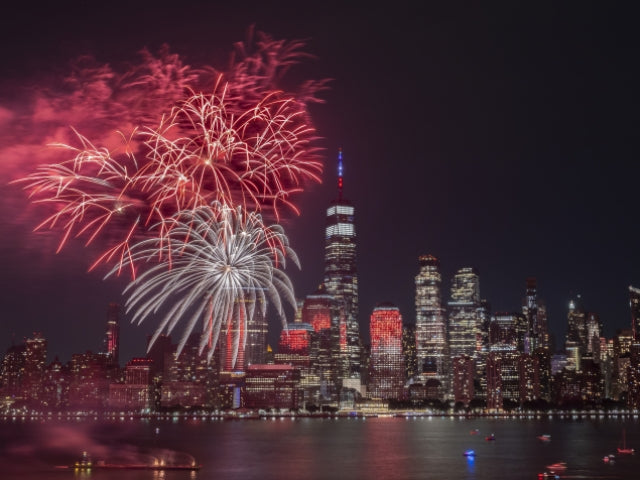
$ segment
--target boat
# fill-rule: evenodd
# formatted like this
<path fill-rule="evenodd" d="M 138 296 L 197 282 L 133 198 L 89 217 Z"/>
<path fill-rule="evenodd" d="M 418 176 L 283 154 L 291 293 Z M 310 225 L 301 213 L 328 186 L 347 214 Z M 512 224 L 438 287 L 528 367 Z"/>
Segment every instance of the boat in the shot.
<path fill-rule="evenodd" d="M 469 457 L 475 457 L 475 451 L 473 450 L 466 450 L 463 454 L 464 456 Z"/>
<path fill-rule="evenodd" d="M 610 455 L 605 455 L 603 458 L 603 462 L 606 463 L 611 464 L 615 463 L 615 455 L 613 454 L 608 454 Z"/>
<path fill-rule="evenodd" d="M 202 467 L 194 462 L 188 463 L 166 463 L 157 459 L 150 463 L 108 463 L 102 460 L 93 462 L 87 452 L 83 452 L 82 457 L 71 465 L 56 467 L 63 469 L 71 469 L 75 471 L 102 470 L 149 470 L 154 471 L 181 470 L 196 471 Z"/>
<path fill-rule="evenodd" d="M 551 441 L 551 435 L 547 434 L 543 434 L 536 437 L 536 438 L 541 441 L 546 443 Z"/>
<path fill-rule="evenodd" d="M 495 441 L 496 439 L 494 434 L 493 433 L 490 435 L 485 437 L 485 440 L 488 441 Z"/>
<path fill-rule="evenodd" d="M 470 435 L 476 435 L 480 433 L 479 429 L 474 429 L 470 431 Z"/>
<path fill-rule="evenodd" d="M 562 472 L 566 470 L 567 466 L 566 462 L 559 462 L 549 465 L 545 466 L 551 473 Z"/>
<path fill-rule="evenodd" d="M 617 453 L 625 455 L 634 454 L 634 449 L 632 448 L 628 448 L 626 445 L 626 430 L 623 429 L 623 433 L 621 447 L 620 445 L 617 449 Z"/>
<path fill-rule="evenodd" d="M 540 473 L 538 475 L 538 480 L 557 479 L 561 478 L 556 474 L 551 472 L 545 471 L 546 472 Z"/>

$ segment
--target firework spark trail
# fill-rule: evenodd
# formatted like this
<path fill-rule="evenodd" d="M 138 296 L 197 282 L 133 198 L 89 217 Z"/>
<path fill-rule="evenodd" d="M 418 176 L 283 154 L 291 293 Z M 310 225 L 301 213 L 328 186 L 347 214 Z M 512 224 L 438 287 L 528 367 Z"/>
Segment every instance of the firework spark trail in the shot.
<path fill-rule="evenodd" d="M 200 343 L 200 354 L 206 349 L 210 361 L 221 331 L 234 330 L 233 346 L 233 363 L 235 364 L 240 344 L 244 345 L 246 338 L 240 338 L 240 330 L 246 335 L 246 328 L 240 328 L 239 322 L 245 323 L 256 315 L 258 309 L 264 316 L 268 298 L 286 326 L 282 298 L 295 308 L 296 303 L 292 283 L 283 270 L 287 258 L 300 267 L 296 254 L 289 246 L 288 239 L 279 225 L 265 226 L 260 213 L 245 212 L 242 207 L 232 207 L 215 202 L 211 207 L 202 207 L 191 211 L 183 210 L 167 221 L 171 223 L 164 238 L 157 237 L 144 240 L 132 246 L 132 262 L 153 264 L 128 285 L 125 291 L 129 296 L 126 305 L 127 312 L 133 312 L 132 321 L 139 324 L 168 304 L 173 303 L 159 325 L 149 344 L 149 349 L 162 332 L 171 333 L 181 318 L 188 318 L 178 349 L 179 355 L 196 325 L 201 321 L 203 333 Z M 158 260 L 158 251 L 163 251 L 162 260 Z M 115 268 L 107 276 L 117 273 Z"/>
<path fill-rule="evenodd" d="M 246 110 L 240 112 L 235 105 L 227 104 L 225 97 L 226 88 L 221 88 L 210 95 L 195 93 L 184 102 L 166 122 L 166 127 L 142 133 L 150 150 L 147 163 L 139 177 L 145 188 L 153 192 L 154 206 L 161 209 L 167 201 L 175 202 L 178 208 L 192 208 L 215 201 L 231 204 L 240 204 L 249 209 L 270 209 L 276 218 L 280 217 L 280 206 L 284 205 L 299 213 L 289 197 L 302 191 L 302 186 L 307 181 L 321 182 L 322 164 L 311 144 L 315 137 L 314 128 L 304 123 L 299 104 L 290 97 L 272 94 Z"/>

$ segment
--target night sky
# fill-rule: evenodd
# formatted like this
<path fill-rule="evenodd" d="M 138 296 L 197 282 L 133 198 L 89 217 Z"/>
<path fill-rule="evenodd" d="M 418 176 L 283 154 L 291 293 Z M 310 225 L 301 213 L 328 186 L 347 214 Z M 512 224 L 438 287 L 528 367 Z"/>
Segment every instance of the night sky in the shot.
<path fill-rule="evenodd" d="M 283 223 L 303 270 L 287 269 L 300 298 L 315 291 L 322 279 L 325 208 L 336 195 L 336 156 L 340 147 L 344 156 L 344 194 L 356 207 L 361 331 L 367 340 L 369 315 L 377 303 L 389 300 L 398 306 L 406 323 L 415 321 L 414 282 L 420 254 L 433 254 L 441 260 L 444 301 L 448 299 L 451 276 L 461 267 L 477 267 L 481 294 L 494 311 L 520 311 L 527 276 L 537 276 L 539 297 L 546 300 L 550 324 L 557 341 L 563 340 L 569 301 L 580 294 L 585 309 L 600 314 L 607 337 L 630 325 L 628 285 L 640 286 L 638 199 L 637 32 L 634 15 L 620 2 L 505 2 L 501 5 L 429 6 L 430 2 L 396 2 L 382 6 L 297 2 L 295 7 L 282 2 L 229 2 L 187 1 L 176 2 L 24 2 L 3 11 L 0 20 L 0 161 L 2 165 L 0 200 L 0 352 L 40 330 L 49 341 L 49 357 L 69 360 L 72 353 L 101 350 L 108 302 L 121 301 L 125 281 L 87 272 L 89 252 L 78 245 L 55 254 L 55 236 L 30 234 L 36 221 L 20 188 L 6 183 L 30 172 L 34 165 L 16 146 L 24 135 L 37 138 L 37 132 L 22 132 L 14 120 L 27 110 L 31 89 L 51 88 L 78 55 L 90 54 L 103 63 L 122 65 L 134 60 L 142 47 L 154 52 L 166 43 L 190 65 L 211 64 L 223 68 L 235 42 L 244 40 L 249 26 L 283 40 L 306 40 L 305 50 L 315 56 L 291 70 L 291 75 L 318 79 L 331 78 L 330 89 L 319 95 L 326 102 L 310 107 L 325 162 L 323 184 L 310 184 L 296 200 L 302 215 L 289 215 Z M 153 320 L 135 326 L 122 319 L 121 363 L 145 353 L 145 337 L 156 329 Z M 281 326 L 273 319 L 270 336 L 272 344 Z M 42 147 L 52 139 L 42 137 Z"/>

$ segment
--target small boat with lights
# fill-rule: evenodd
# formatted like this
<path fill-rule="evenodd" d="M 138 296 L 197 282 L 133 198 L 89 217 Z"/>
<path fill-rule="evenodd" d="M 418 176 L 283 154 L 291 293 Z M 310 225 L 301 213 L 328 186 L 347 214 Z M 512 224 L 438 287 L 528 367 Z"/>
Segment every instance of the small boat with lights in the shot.
<path fill-rule="evenodd" d="M 635 453 L 634 449 L 632 448 L 627 447 L 626 442 L 626 430 L 623 430 L 623 433 L 621 445 L 617 448 L 617 453 L 623 455 L 631 455 Z"/>
<path fill-rule="evenodd" d="M 170 463 L 156 459 L 147 463 L 110 463 L 103 460 L 93 461 L 87 452 L 83 452 L 82 457 L 71 465 L 58 467 L 62 469 L 70 469 L 76 471 L 103 470 L 146 470 L 157 471 L 180 470 L 195 471 L 200 470 L 201 466 L 195 463 L 195 461 L 183 463 Z"/>
<path fill-rule="evenodd" d="M 462 454 L 466 457 L 475 457 L 476 455 L 474 450 L 467 450 Z"/>
<path fill-rule="evenodd" d="M 537 439 L 544 443 L 547 443 L 551 441 L 551 435 L 547 434 L 545 434 L 537 436 Z"/>
<path fill-rule="evenodd" d="M 496 439 L 495 435 L 493 433 L 491 434 L 490 435 L 485 437 L 485 440 L 488 441 L 495 441 Z"/>

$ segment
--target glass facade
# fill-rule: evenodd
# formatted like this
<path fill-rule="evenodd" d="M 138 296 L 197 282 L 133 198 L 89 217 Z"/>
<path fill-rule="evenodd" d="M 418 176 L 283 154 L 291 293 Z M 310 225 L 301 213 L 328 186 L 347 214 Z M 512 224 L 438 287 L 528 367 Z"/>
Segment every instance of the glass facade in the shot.
<path fill-rule="evenodd" d="M 479 278 L 478 272 L 473 268 L 466 267 L 458 270 L 452 280 L 450 301 L 448 303 L 449 317 L 448 328 L 450 353 L 453 358 L 464 355 L 468 356 L 477 362 L 479 357 L 479 353 L 482 349 L 482 334 L 481 330 L 484 310 L 480 301 Z"/>
<path fill-rule="evenodd" d="M 416 321 L 415 330 L 417 374 L 420 380 L 424 385 L 428 381 L 440 383 L 440 387 L 436 390 L 440 392 L 449 390 L 449 374 L 450 368 L 445 311 L 442 305 L 440 264 L 438 259 L 431 255 L 424 255 L 419 257 L 419 271 L 415 278 L 415 295 Z"/>
<path fill-rule="evenodd" d="M 338 198 L 331 203 L 326 212 L 324 270 L 324 287 L 327 294 L 333 297 L 344 312 L 344 318 L 340 323 L 341 333 L 341 355 L 346 366 L 345 376 L 349 378 L 360 378 L 360 339 L 358 319 L 358 283 L 356 259 L 356 235 L 354 219 L 354 208 L 348 200 L 344 199 L 342 194 L 343 182 L 342 154 L 340 150 L 338 160 Z"/>
<path fill-rule="evenodd" d="M 399 399 L 403 397 L 404 377 L 404 359 L 402 345 L 402 318 L 398 308 L 390 304 L 380 304 L 374 310 L 370 319 L 371 353 L 369 395 L 374 398 L 393 399 Z"/>

